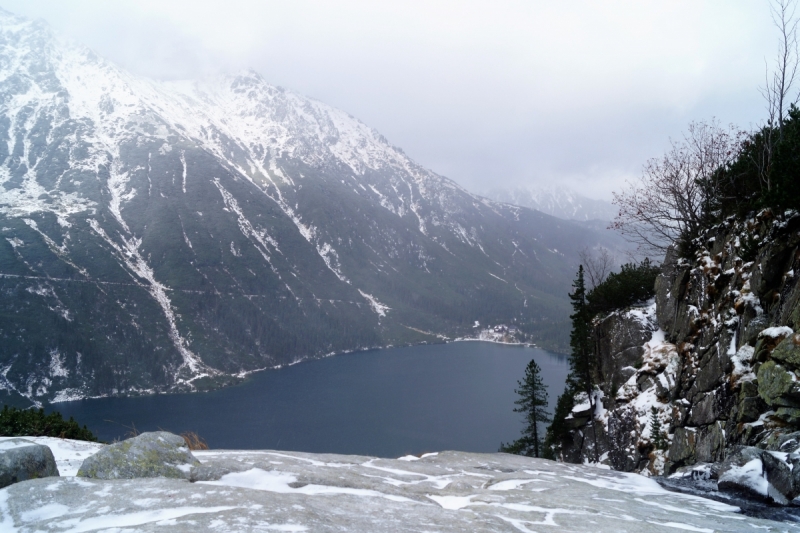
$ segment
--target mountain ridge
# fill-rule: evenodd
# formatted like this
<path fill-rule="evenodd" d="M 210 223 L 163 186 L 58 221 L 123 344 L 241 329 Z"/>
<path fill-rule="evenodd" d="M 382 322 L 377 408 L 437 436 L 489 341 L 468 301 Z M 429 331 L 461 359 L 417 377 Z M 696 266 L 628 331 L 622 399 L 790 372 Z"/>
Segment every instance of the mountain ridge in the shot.
<path fill-rule="evenodd" d="M 611 202 L 590 198 L 580 194 L 568 187 L 549 186 L 542 187 L 495 188 L 487 192 L 486 196 L 492 199 L 538 210 L 561 219 L 586 222 L 591 221 L 612 221 L 617 214 L 617 209 Z"/>
<path fill-rule="evenodd" d="M 0 11 L 0 290 L 9 297 L 0 302 L 0 387 L 11 401 L 58 401 L 93 396 L 207 389 L 227 384 L 252 371 L 338 352 L 472 335 L 473 324 L 516 324 L 524 338 L 555 349 L 564 344 L 569 273 L 578 267 L 576 249 L 596 244 L 603 235 L 531 210 L 485 199 L 418 165 L 375 130 L 340 110 L 269 84 L 254 71 L 204 81 L 162 82 L 134 77 L 81 45 L 62 42 L 43 22 L 31 22 Z"/>

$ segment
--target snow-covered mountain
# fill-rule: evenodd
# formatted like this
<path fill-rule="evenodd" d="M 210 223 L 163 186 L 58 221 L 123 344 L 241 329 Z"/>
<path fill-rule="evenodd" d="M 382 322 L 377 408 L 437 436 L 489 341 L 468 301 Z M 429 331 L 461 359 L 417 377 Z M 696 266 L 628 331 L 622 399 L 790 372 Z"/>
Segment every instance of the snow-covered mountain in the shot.
<path fill-rule="evenodd" d="M 496 188 L 488 192 L 486 196 L 494 200 L 538 210 L 544 213 L 566 220 L 587 221 L 592 220 L 611 221 L 616 215 L 618 210 L 614 205 L 606 201 L 588 198 L 567 187 L 518 187 L 508 189 Z"/>
<path fill-rule="evenodd" d="M 393 344 L 435 341 L 472 332 L 473 324 L 514 324 L 533 339 L 558 344 L 568 312 L 565 296 L 577 264 L 576 251 L 601 239 L 597 232 L 520 207 L 481 198 L 417 164 L 373 129 L 342 111 L 267 83 L 255 71 L 198 82 L 160 82 L 134 77 L 80 45 L 56 36 L 47 26 L 0 11 L 0 291 L 0 388 L 13 398 L 41 401 L 165 390 L 194 390 L 223 385 L 245 372 L 336 352 Z"/>

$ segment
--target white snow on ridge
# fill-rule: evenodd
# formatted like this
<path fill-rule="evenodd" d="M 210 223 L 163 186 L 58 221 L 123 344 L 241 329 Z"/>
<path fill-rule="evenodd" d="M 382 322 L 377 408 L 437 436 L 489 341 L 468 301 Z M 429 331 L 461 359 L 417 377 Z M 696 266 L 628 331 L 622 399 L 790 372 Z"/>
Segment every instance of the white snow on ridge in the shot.
<path fill-rule="evenodd" d="M 534 188 L 496 189 L 487 191 L 486 195 L 493 200 L 505 202 L 538 210 L 552 216 L 568 220 L 612 220 L 617 214 L 617 210 L 613 204 L 607 201 L 592 199 L 581 195 L 568 187 L 560 186 L 552 186 L 550 187 Z"/>
<path fill-rule="evenodd" d="M 381 317 L 385 317 L 387 312 L 392 309 L 391 308 L 379 302 L 376 298 L 369 294 L 359 289 L 359 293 L 367 300 L 370 305 L 372 309 L 377 315 Z"/>
<path fill-rule="evenodd" d="M 226 207 L 236 215 L 239 228 L 243 235 L 248 238 L 270 267 L 272 271 L 276 273 L 280 280 L 280 276 L 272 264 L 268 244 L 275 250 L 279 252 L 277 242 L 264 231 L 257 231 L 250 221 L 246 218 L 238 203 L 232 194 L 224 188 L 217 178 L 212 181 L 221 194 Z M 231 248 L 233 255 L 237 254 L 231 242 Z"/>
<path fill-rule="evenodd" d="M 80 141 L 88 144 L 88 158 L 71 157 L 70 168 L 92 173 L 108 172 L 109 209 L 126 232 L 130 233 L 124 215 L 125 205 L 138 193 L 129 183 L 136 169 L 123 168 L 120 162 L 120 142 L 144 139 L 163 139 L 161 152 L 166 153 L 176 141 L 187 141 L 219 157 L 225 165 L 260 187 L 293 220 L 304 237 L 313 244 L 330 269 L 343 281 L 347 278 L 338 265 L 338 257 L 330 242 L 313 242 L 313 224 L 301 222 L 300 210 L 286 199 L 299 185 L 280 166 L 280 158 L 294 158 L 314 167 L 345 165 L 377 195 L 376 203 L 400 217 L 412 214 L 417 218 L 420 231 L 427 236 L 430 225 L 443 225 L 454 237 L 483 250 L 474 228 L 466 229 L 455 218 L 461 208 L 455 199 L 473 199 L 475 205 L 486 203 L 453 183 L 413 162 L 375 130 L 341 110 L 265 82 L 261 76 L 251 71 L 199 81 L 162 82 L 135 77 L 77 44 L 60 38 L 42 24 L 5 14 L 0 19 L 0 33 L 10 44 L 3 49 L 9 60 L 0 71 L 0 83 L 14 76 L 24 79 L 27 88 L 12 96 L 0 111 L 12 117 L 9 138 L 16 139 L 15 131 L 30 132 L 34 118 L 50 117 L 55 128 L 68 123 L 78 125 Z M 5 190 L 0 186 L 0 212 L 15 216 L 27 216 L 38 211 L 53 211 L 66 225 L 69 216 L 95 208 L 92 202 L 75 193 L 62 191 L 59 186 L 49 191 L 36 181 L 34 165 L 19 187 Z M 61 91 L 42 86 L 30 72 L 52 71 Z M 179 151 L 182 169 L 177 186 L 186 194 L 187 178 L 186 148 Z M 431 220 L 425 201 L 444 209 L 445 220 Z M 0 184 L 11 179 L 7 168 L 0 166 Z M 29 158 L 30 140 L 25 135 L 25 159 Z M 148 192 L 152 191 L 148 168 Z"/>

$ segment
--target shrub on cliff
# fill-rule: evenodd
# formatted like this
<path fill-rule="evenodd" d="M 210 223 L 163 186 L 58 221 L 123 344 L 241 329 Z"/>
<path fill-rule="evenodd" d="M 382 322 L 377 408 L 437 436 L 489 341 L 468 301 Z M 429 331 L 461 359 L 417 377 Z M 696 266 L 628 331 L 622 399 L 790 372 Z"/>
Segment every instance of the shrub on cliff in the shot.
<path fill-rule="evenodd" d="M 713 198 L 714 203 L 712 209 L 721 218 L 731 215 L 743 216 L 755 209 L 772 208 L 779 212 L 788 209 L 800 209 L 800 182 L 797 178 L 800 167 L 800 109 L 792 105 L 780 125 L 765 126 L 748 137 L 733 162 L 719 171 L 715 181 L 717 193 Z"/>
<path fill-rule="evenodd" d="M 66 422 L 58 411 L 46 415 L 43 409 L 20 409 L 5 405 L 0 413 L 0 436 L 45 436 L 97 442 L 97 437 L 85 426 L 81 427 L 71 416 Z"/>
<path fill-rule="evenodd" d="M 611 312 L 645 302 L 655 295 L 654 284 L 659 271 L 659 267 L 651 263 L 648 258 L 639 263 L 629 263 L 622 266 L 620 272 L 610 274 L 605 280 L 587 294 L 588 309 L 592 315 Z"/>

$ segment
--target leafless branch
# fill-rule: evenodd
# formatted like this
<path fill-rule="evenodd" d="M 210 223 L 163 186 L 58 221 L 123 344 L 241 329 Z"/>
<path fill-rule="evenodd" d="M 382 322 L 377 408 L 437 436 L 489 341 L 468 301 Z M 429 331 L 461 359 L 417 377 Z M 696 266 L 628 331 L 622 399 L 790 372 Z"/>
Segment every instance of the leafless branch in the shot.
<path fill-rule="evenodd" d="M 600 247 L 596 252 L 586 247 L 579 252 L 579 256 L 589 282 L 589 290 L 593 289 L 605 280 L 608 275 L 613 269 L 615 265 L 615 259 L 612 253 L 606 247 Z"/>
<path fill-rule="evenodd" d="M 796 14 L 796 0 L 772 0 L 770 6 L 772 21 L 778 32 L 778 53 L 771 71 L 768 61 L 765 61 L 765 83 L 760 91 L 766 102 L 768 121 L 765 133 L 766 137 L 762 154 L 759 154 L 759 161 L 755 161 L 759 169 L 762 189 L 771 190 L 770 165 L 775 146 L 782 138 L 784 120 L 791 105 L 797 104 L 800 92 L 796 92 L 792 100 L 791 95 L 798 77 L 798 69 L 800 62 L 797 33 L 799 21 Z"/>
<path fill-rule="evenodd" d="M 663 253 L 667 247 L 682 236 L 695 235 L 703 223 L 709 208 L 709 201 L 716 193 L 715 175 L 717 170 L 729 163 L 738 153 L 742 135 L 732 126 L 723 128 L 714 120 L 708 123 L 702 122 L 690 124 L 681 142 L 672 141 L 670 150 L 661 158 L 651 159 L 645 164 L 642 175 L 637 183 L 630 183 L 627 191 L 614 194 L 614 204 L 619 207 L 619 212 L 611 226 L 640 247 L 645 254 Z"/>

